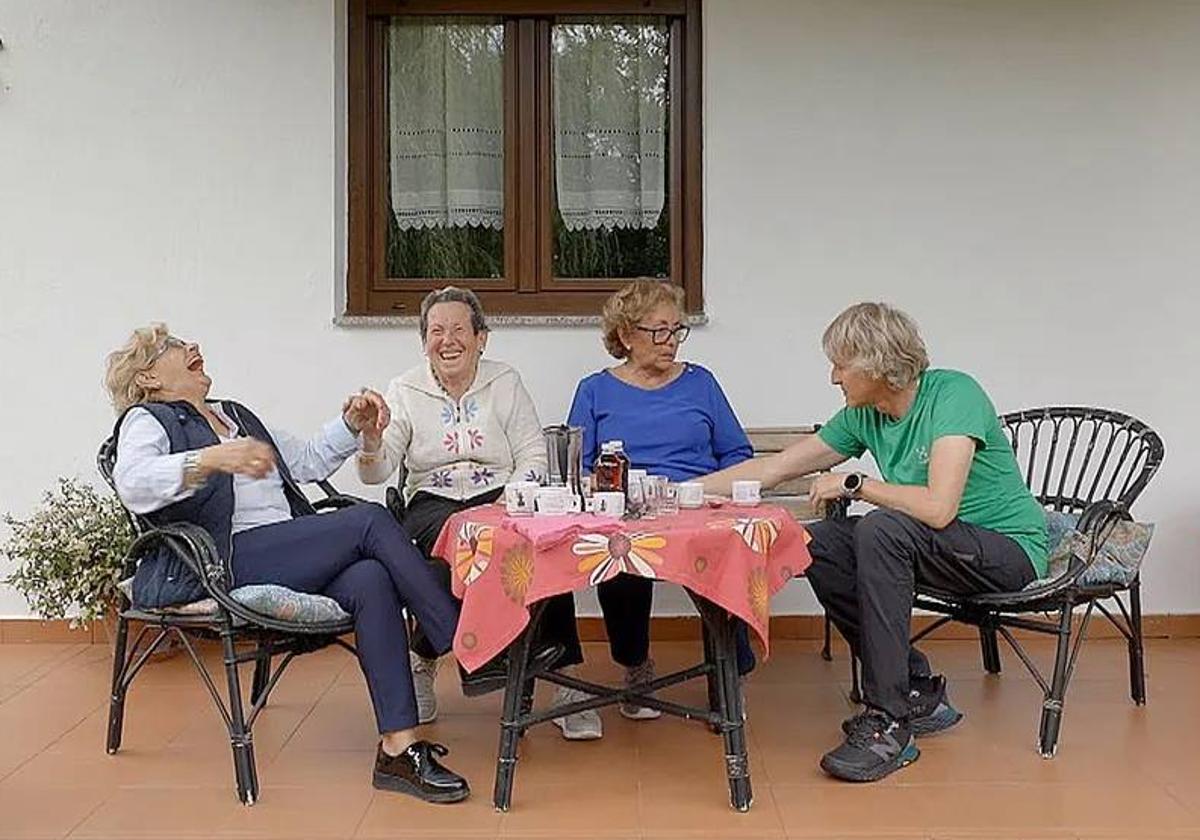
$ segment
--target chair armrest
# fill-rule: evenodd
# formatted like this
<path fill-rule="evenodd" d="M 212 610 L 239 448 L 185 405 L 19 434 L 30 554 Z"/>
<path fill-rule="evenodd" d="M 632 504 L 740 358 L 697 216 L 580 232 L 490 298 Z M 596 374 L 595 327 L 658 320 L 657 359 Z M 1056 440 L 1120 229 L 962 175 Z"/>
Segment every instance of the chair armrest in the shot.
<path fill-rule="evenodd" d="M 227 590 L 232 579 L 227 561 L 221 558 L 209 533 L 198 525 L 185 522 L 175 522 L 154 528 L 140 535 L 130 547 L 128 555 L 135 560 L 152 548 L 164 546 L 186 564 L 200 581 L 206 590 L 218 589 L 223 592 Z"/>
<path fill-rule="evenodd" d="M 348 494 L 341 493 L 327 479 L 315 483 L 327 496 L 313 503 L 314 510 L 318 511 L 343 509 L 358 504 L 367 503 L 368 500 Z"/>

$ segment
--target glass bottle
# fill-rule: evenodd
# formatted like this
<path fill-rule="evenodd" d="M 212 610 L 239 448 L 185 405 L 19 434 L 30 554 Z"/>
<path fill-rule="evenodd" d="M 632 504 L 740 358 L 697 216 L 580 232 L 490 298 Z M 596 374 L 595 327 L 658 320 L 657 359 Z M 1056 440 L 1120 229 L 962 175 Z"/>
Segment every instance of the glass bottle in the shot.
<path fill-rule="evenodd" d="M 604 442 L 601 447 L 601 453 L 594 466 L 595 488 L 597 492 L 627 492 L 628 486 L 628 474 L 630 462 L 623 449 L 623 441 L 615 440 Z"/>

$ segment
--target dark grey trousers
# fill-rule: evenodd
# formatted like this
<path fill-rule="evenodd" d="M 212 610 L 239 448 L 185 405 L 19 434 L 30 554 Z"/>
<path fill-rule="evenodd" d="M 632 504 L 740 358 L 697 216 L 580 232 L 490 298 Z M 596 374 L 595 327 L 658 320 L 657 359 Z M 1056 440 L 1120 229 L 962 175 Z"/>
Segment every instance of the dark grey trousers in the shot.
<path fill-rule="evenodd" d="M 909 676 L 927 676 L 931 671 L 924 655 L 910 645 L 910 624 L 915 587 L 918 583 L 956 594 L 1019 590 L 1035 578 L 1034 568 L 1021 546 L 1006 535 L 956 520 L 942 530 L 935 529 L 906 514 L 880 508 L 862 517 L 821 521 L 808 527 L 813 538 L 808 547 L 815 561 L 805 573 L 822 605 L 862 662 L 863 702 L 902 720 L 908 715 Z"/>

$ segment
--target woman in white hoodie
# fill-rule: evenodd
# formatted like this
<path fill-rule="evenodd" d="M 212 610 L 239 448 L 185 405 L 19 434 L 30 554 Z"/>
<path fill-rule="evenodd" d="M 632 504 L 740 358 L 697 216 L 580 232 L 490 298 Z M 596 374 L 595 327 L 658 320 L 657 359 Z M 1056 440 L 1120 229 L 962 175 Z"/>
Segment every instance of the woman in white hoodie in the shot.
<path fill-rule="evenodd" d="M 357 461 L 359 476 L 366 484 L 386 483 L 399 467 L 403 470 L 404 527 L 450 591 L 450 567 L 431 553 L 445 521 L 457 511 L 498 500 L 509 480 L 540 480 L 547 468 L 544 439 L 535 406 L 518 373 L 508 364 L 481 358 L 489 333 L 481 303 L 472 291 L 450 286 L 430 293 L 422 302 L 418 328 L 427 360 L 390 381 L 385 397 L 392 417 L 381 437 L 365 439 Z M 411 640 L 412 662 L 420 722 L 432 721 L 438 712 L 433 684 L 437 668 L 436 652 L 418 627 Z M 555 629 L 561 622 L 575 623 L 569 596 L 548 606 L 543 619 L 543 639 L 563 635 Z"/>

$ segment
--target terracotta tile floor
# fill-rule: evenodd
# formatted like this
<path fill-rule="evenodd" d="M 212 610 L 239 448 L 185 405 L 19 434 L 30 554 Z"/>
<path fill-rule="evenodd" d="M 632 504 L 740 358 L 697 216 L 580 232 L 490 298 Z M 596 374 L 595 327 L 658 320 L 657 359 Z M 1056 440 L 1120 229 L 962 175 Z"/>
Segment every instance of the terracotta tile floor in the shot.
<path fill-rule="evenodd" d="M 1070 693 L 1059 756 L 1044 762 L 1033 749 L 1041 694 L 1011 654 L 1000 677 L 983 675 L 974 642 L 933 642 L 927 648 L 937 665 L 952 677 L 952 697 L 968 716 L 958 730 L 923 741 L 919 762 L 876 785 L 852 786 L 825 779 L 817 768 L 818 756 L 835 743 L 838 722 L 848 714 L 845 653 L 825 664 L 812 643 L 782 642 L 747 685 L 754 806 L 746 815 L 729 809 L 720 742 L 699 724 L 669 719 L 634 724 L 605 709 L 606 736 L 599 742 L 568 744 L 548 725 L 531 732 L 523 742 L 512 811 L 498 815 L 490 802 L 499 699 L 462 699 L 450 667 L 438 679 L 443 714 L 428 735 L 451 746 L 450 765 L 469 776 L 475 795 L 463 806 L 431 806 L 370 789 L 368 780 L 375 739 L 365 688 L 354 661 L 335 649 L 296 660 L 255 730 L 262 794 L 255 808 L 241 807 L 233 793 L 231 761 L 219 717 L 183 658 L 151 664 L 138 679 L 128 701 L 123 749 L 115 758 L 103 753 L 110 649 L 101 645 L 0 645 L 0 838 L 159 838 L 214 837 L 344 838 L 432 837 L 693 838 L 713 837 L 928 838 L 1200 838 L 1200 639 L 1149 642 L 1150 706 L 1139 710 L 1128 701 L 1124 646 L 1099 639 L 1086 646 Z M 661 671 L 695 655 L 696 644 L 655 643 Z M 589 675 L 606 680 L 617 676 L 603 647 L 588 645 Z M 699 703 L 702 686 L 676 687 L 673 696 Z M 1043 663 L 1051 649 L 1035 647 Z"/>

